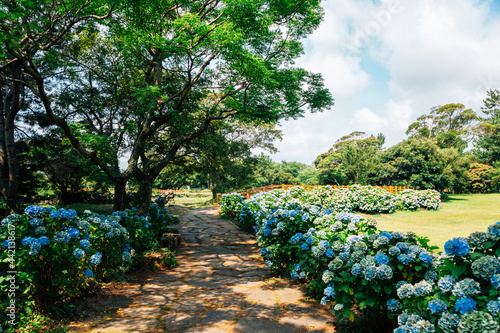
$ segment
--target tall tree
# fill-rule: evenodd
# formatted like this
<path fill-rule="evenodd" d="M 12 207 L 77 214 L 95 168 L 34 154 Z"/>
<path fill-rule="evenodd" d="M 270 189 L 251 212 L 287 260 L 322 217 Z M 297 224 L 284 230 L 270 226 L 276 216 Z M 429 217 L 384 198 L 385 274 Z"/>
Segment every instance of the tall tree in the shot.
<path fill-rule="evenodd" d="M 327 153 L 322 154 L 317 157 L 314 163 L 320 171 L 320 179 L 323 184 L 345 185 L 348 184 L 369 184 L 378 161 L 378 155 L 386 138 L 382 133 L 376 137 L 372 135 L 367 137 L 365 133 L 357 131 L 340 138 Z"/>
<path fill-rule="evenodd" d="M 143 214 L 149 207 L 153 182 L 163 169 L 180 157 L 185 156 L 184 148 L 208 130 L 215 121 L 232 117 L 246 121 L 254 119 L 273 122 L 303 114 L 305 105 L 313 112 L 323 110 L 334 104 L 330 94 L 324 87 L 321 76 L 293 67 L 294 61 L 303 51 L 300 40 L 318 26 L 323 15 L 318 0 L 271 1 L 267 0 L 219 1 L 128 0 L 115 7 L 107 1 L 85 1 L 34 4 L 30 1 L 19 1 L 22 8 L 12 5 L 2 14 L 8 24 L 0 26 L 9 53 L 35 81 L 37 92 L 51 121 L 61 127 L 76 150 L 96 164 L 123 189 L 125 180 L 132 176 L 139 180 Z M 73 49 L 80 41 L 78 35 L 89 23 L 99 21 L 101 25 L 97 30 L 112 44 L 127 67 L 130 85 L 124 90 L 134 98 L 127 109 L 131 117 L 121 128 L 126 132 L 129 154 L 128 167 L 117 175 L 112 165 L 95 150 L 82 144 L 84 131 L 76 131 L 65 118 L 58 114 L 48 90 L 46 77 L 58 72 L 71 73 L 68 68 L 89 71 L 106 78 L 98 69 L 88 65 L 83 59 L 74 59 Z M 18 18 L 23 22 L 22 27 L 18 26 Z M 79 109 L 72 105 L 75 112 Z"/>
<path fill-rule="evenodd" d="M 406 133 L 410 138 L 423 139 L 436 139 L 441 148 L 449 148 L 454 147 L 462 151 L 466 148 L 468 143 L 473 139 L 474 135 L 477 131 L 477 114 L 471 109 L 465 109 L 464 104 L 445 104 L 447 105 L 431 108 L 430 114 L 423 115 L 418 118 L 416 122 L 412 123 L 408 128 Z"/>
<path fill-rule="evenodd" d="M 484 104 L 482 108 L 483 113 L 486 115 L 482 120 L 481 127 L 482 131 L 476 143 L 476 153 L 482 161 L 490 165 L 496 164 L 500 168 L 500 159 L 500 90 L 491 90 L 487 92 L 488 97 L 483 102 Z"/>
<path fill-rule="evenodd" d="M 461 190 L 467 186 L 468 175 L 468 171 L 471 160 L 468 156 L 464 156 L 458 152 L 457 148 L 440 148 L 434 140 L 422 139 L 408 139 L 388 149 L 381 154 L 380 159 L 380 163 L 375 170 L 378 177 L 377 183 L 381 185 L 392 185 L 405 186 L 416 189 L 434 189 L 441 191 L 445 189 L 454 190 Z"/>

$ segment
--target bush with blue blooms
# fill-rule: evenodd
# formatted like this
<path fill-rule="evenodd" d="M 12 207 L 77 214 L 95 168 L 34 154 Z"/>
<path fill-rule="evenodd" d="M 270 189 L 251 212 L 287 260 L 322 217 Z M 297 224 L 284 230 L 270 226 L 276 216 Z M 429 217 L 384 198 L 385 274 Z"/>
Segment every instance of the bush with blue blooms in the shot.
<path fill-rule="evenodd" d="M 240 218 L 253 226 L 259 245 L 263 247 L 261 254 L 275 273 L 284 273 L 293 279 L 308 284 L 315 297 L 323 304 L 330 304 L 338 316 L 351 319 L 366 312 L 378 312 L 389 319 L 397 316 L 397 326 L 394 333 L 413 332 L 499 332 L 500 323 L 500 222 L 489 226 L 487 232 L 476 232 L 465 238 L 454 238 L 445 243 L 443 255 L 439 256 L 433 253 L 436 248 L 427 246 L 428 240 L 409 233 L 378 231 L 374 220 L 349 213 L 356 210 L 368 212 L 384 211 L 389 212 L 394 209 L 439 208 L 439 194 L 434 191 L 419 191 L 407 190 L 398 198 L 378 200 L 384 196 L 377 190 L 354 187 L 348 191 L 344 189 L 315 189 L 308 192 L 301 188 L 293 188 L 287 191 L 279 190 L 258 194 L 246 200 L 239 198 L 234 213 L 236 219 Z M 374 195 L 376 199 L 364 197 Z"/>
<path fill-rule="evenodd" d="M 71 298 L 81 294 L 85 288 L 88 277 L 93 276 L 100 267 L 96 265 L 92 266 L 91 260 L 100 250 L 93 241 L 92 224 L 88 222 L 86 218 L 79 217 L 74 210 L 61 209 L 57 210 L 53 207 L 44 208 L 39 206 L 28 206 L 22 215 L 13 214 L 2 220 L 0 224 L 0 267 L 3 273 L 13 272 L 0 277 L 0 306 L 6 309 L 11 299 L 15 299 L 19 311 L 18 315 L 35 311 L 44 312 L 49 311 Z M 6 323 L 8 318 L 2 313 L 0 317 L 0 322 Z M 9 287 L 14 280 L 15 289 Z"/>
<path fill-rule="evenodd" d="M 399 327 L 393 332 L 443 332 L 447 333 L 466 332 L 500 332 L 500 245 L 500 221 L 488 227 L 487 232 L 474 232 L 466 238 L 454 238 L 446 242 L 444 248 L 446 254 L 434 261 L 438 275 L 434 280 L 429 281 L 431 288 L 429 292 L 420 294 L 407 292 L 406 284 L 398 287 L 399 307 L 391 311 L 400 313 Z M 414 322 L 410 326 L 404 319 L 409 315 L 417 316 L 428 323 L 425 330 Z M 415 286 L 409 286 L 415 290 Z"/>

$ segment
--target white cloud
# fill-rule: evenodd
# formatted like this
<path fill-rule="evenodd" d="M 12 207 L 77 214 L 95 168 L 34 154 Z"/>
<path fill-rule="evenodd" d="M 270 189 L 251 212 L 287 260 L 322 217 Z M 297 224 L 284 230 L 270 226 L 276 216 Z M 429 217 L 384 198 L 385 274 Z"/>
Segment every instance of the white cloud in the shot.
<path fill-rule="evenodd" d="M 500 88 L 500 16 L 490 11 L 490 1 L 452 0 L 433 1 L 429 0 L 332 0 L 323 3 L 325 10 L 325 20 L 317 31 L 305 41 L 306 55 L 298 61 L 297 65 L 322 74 L 336 101 L 332 110 L 284 123 L 284 140 L 277 145 L 281 152 L 272 159 L 311 163 L 316 156 L 328 150 L 337 139 L 353 131 L 363 131 L 369 134 L 385 133 L 387 147 L 404 139 L 407 127 L 419 116 L 429 112 L 430 107 L 452 103 L 462 103 L 478 111 L 488 89 Z M 372 66 L 378 63 L 378 69 Z"/>

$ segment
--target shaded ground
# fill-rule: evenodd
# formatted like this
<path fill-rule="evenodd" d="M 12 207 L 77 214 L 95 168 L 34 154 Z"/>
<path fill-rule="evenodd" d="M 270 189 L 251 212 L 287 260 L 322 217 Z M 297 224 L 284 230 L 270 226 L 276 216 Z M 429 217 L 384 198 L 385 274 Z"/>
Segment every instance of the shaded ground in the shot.
<path fill-rule="evenodd" d="M 292 285 L 289 281 L 266 277 L 268 271 L 259 255 L 259 249 L 253 237 L 242 232 L 230 222 L 217 217 L 214 207 L 193 210 L 180 217 L 181 221 L 179 227 L 184 240 L 183 245 L 176 255 L 179 261 L 179 266 L 171 270 L 152 274 L 146 274 L 129 283 L 109 285 L 104 295 L 87 300 L 89 311 L 105 309 L 105 313 L 91 315 L 88 319 L 70 325 L 71 332 L 105 333 L 116 332 L 176 332 L 197 333 L 240 332 L 256 333 L 267 332 L 334 332 L 332 324 L 335 317 L 315 301 L 307 300 L 299 285 Z"/>

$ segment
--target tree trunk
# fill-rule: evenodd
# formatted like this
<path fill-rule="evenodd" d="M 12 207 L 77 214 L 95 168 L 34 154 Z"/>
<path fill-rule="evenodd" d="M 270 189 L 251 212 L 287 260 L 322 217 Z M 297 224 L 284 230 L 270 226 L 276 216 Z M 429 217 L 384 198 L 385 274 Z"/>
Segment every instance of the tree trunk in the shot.
<path fill-rule="evenodd" d="M 9 69 L 10 73 L 6 74 L 16 81 L 9 82 L 7 81 L 0 83 L 4 86 L 9 87 L 6 92 L 5 90 L 0 93 L 1 102 L 0 103 L 1 110 L 0 119 L 1 128 L 0 133 L 0 180 L 1 192 L 6 202 L 8 213 L 19 213 L 19 192 L 20 178 L 19 165 L 16 147 L 15 148 L 14 125 L 15 118 L 21 108 L 23 101 L 23 88 L 21 82 L 22 70 L 20 65 L 13 64 Z"/>
<path fill-rule="evenodd" d="M 138 192 L 140 202 L 138 212 L 138 214 L 142 216 L 146 216 L 149 211 L 149 210 L 151 203 L 152 196 L 153 182 L 155 178 L 145 177 L 140 181 L 140 186 Z"/>
<path fill-rule="evenodd" d="M 113 210 L 116 211 L 122 211 L 125 209 L 126 193 L 126 180 L 121 180 L 115 184 L 114 191 L 114 201 Z"/>

